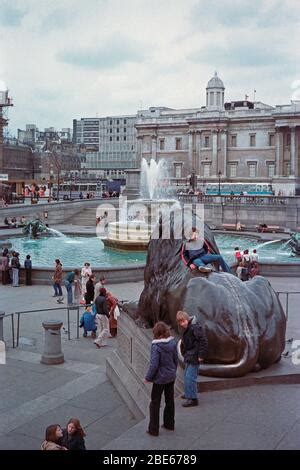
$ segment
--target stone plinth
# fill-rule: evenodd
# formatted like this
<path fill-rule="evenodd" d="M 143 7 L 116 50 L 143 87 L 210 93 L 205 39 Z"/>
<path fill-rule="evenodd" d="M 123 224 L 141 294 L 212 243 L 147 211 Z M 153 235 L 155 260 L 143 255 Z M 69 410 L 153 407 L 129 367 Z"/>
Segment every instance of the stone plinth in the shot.
<path fill-rule="evenodd" d="M 129 199 L 135 199 L 139 197 L 140 195 L 140 173 L 141 173 L 140 169 L 128 169 L 130 170 L 126 170 L 126 186 L 122 194 L 128 198 Z"/>
<path fill-rule="evenodd" d="M 63 324 L 61 321 L 55 320 L 50 320 L 42 323 L 42 325 L 45 330 L 45 335 L 44 352 L 41 358 L 41 363 L 46 364 L 52 365 L 56 364 L 60 364 L 64 362 L 64 356 L 62 352 L 61 345 L 61 328 Z"/>

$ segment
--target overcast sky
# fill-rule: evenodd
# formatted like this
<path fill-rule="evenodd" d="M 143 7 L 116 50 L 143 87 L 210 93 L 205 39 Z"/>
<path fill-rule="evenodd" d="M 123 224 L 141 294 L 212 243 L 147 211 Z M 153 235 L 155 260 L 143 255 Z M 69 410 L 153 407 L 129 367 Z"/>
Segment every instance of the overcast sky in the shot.
<path fill-rule="evenodd" d="M 253 90 L 256 89 L 256 99 L 272 105 L 289 103 L 292 98 L 300 98 L 300 0 L 82 0 L 0 0 L 0 89 L 6 84 L 14 101 L 14 106 L 9 112 L 11 134 L 18 128 L 24 128 L 26 123 L 35 123 L 41 130 L 45 127 L 72 127 L 72 118 L 133 114 L 139 109 L 151 106 L 166 106 L 174 108 L 196 108 L 205 105 L 205 86 L 216 70 L 225 84 L 225 101 L 243 99 L 246 93 L 253 100 Z"/>

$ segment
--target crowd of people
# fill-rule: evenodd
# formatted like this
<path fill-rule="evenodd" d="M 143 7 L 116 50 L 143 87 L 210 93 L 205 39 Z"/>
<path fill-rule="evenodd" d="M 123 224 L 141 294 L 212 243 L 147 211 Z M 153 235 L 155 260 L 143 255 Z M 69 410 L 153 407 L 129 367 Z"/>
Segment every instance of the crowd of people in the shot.
<path fill-rule="evenodd" d="M 5 217 L 4 220 L 4 225 L 10 228 L 24 227 L 26 225 L 27 221 L 26 217 L 24 216 L 22 216 L 18 221 L 16 217 L 9 218 L 11 217 Z"/>
<path fill-rule="evenodd" d="M 258 254 L 256 249 L 253 249 L 251 253 L 249 253 L 249 248 L 242 251 L 237 246 L 234 251 L 234 257 L 237 264 L 236 273 L 237 277 L 243 281 L 246 281 L 250 279 L 259 274 L 259 259 Z"/>
<path fill-rule="evenodd" d="M 98 349 L 107 344 L 107 338 L 117 336 L 117 320 L 120 313 L 118 306 L 118 299 L 103 286 L 106 284 L 106 278 L 100 277 L 98 281 L 93 273 L 89 262 L 85 262 L 81 270 L 75 269 L 67 273 L 63 280 L 62 262 L 57 258 L 55 261 L 55 268 L 53 278 L 54 297 L 58 297 L 57 302 L 61 304 L 64 300 L 62 290 L 62 283 L 64 284 L 67 294 L 67 302 L 68 306 L 77 305 L 84 305 L 85 309 L 80 319 L 80 327 L 83 328 L 83 337 L 87 337 L 89 332 L 91 332 L 91 337 L 95 339 L 94 343 Z M 95 336 L 98 332 L 98 337 Z"/>
<path fill-rule="evenodd" d="M 13 250 L 9 252 L 8 248 L 4 248 L 1 255 L 0 260 L 0 270 L 2 273 L 2 285 L 12 285 L 12 287 L 19 287 L 19 273 L 21 266 L 20 255 L 17 251 Z M 23 264 L 25 271 L 25 284 L 28 286 L 32 285 L 32 266 L 31 255 L 27 254 Z"/>

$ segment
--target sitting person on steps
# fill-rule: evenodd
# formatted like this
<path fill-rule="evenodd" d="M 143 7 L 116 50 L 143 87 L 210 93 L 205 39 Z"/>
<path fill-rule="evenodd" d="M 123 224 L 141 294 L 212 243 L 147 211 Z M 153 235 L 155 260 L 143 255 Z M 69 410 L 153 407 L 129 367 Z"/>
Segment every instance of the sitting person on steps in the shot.
<path fill-rule="evenodd" d="M 192 267 L 193 264 L 198 268 L 200 272 L 208 273 L 212 271 L 212 268 L 205 266 L 210 263 L 217 262 L 221 265 L 223 272 L 231 272 L 229 267 L 221 255 L 217 254 L 210 253 L 210 249 L 208 243 L 204 240 L 199 237 L 196 227 L 192 227 L 192 231 L 190 239 L 186 241 L 185 246 L 185 253 L 188 259 L 188 265 Z"/>

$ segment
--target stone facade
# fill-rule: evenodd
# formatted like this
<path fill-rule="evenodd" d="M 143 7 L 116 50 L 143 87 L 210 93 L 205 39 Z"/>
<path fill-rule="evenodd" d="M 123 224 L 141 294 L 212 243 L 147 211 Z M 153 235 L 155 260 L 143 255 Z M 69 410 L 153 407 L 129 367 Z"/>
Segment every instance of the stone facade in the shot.
<path fill-rule="evenodd" d="M 159 160 L 163 158 L 169 163 L 170 174 L 174 182 L 189 178 L 193 169 L 201 182 L 245 182 L 261 182 L 270 183 L 275 191 L 285 195 L 300 194 L 300 101 L 294 101 L 289 105 L 273 107 L 261 102 L 240 101 L 224 102 L 224 85 L 216 74 L 208 83 L 206 90 L 206 105 L 200 108 L 176 110 L 168 108 L 151 108 L 139 111 L 137 122 L 137 157 L 140 162 L 142 158 Z"/>

